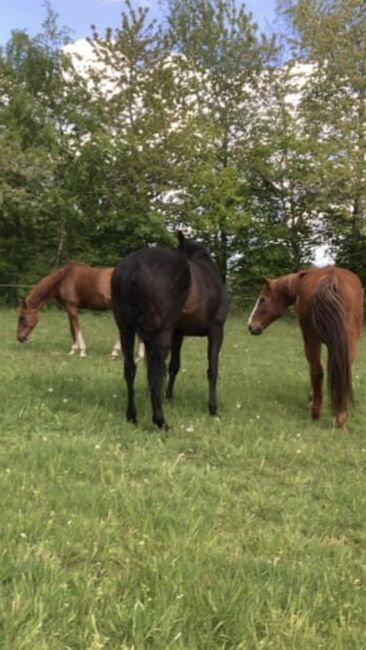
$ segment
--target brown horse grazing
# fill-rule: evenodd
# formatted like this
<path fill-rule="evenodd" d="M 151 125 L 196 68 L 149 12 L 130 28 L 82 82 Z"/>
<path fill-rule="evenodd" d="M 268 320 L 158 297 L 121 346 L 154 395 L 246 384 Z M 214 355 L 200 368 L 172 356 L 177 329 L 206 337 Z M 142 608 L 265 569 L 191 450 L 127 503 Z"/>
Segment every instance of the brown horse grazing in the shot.
<path fill-rule="evenodd" d="M 309 363 L 311 384 L 310 406 L 313 419 L 319 419 L 322 402 L 322 393 L 323 369 L 320 358 L 321 343 L 325 344 L 328 350 L 328 381 L 332 407 L 336 418 L 336 426 L 342 429 L 346 424 L 348 403 L 352 398 L 352 386 L 351 367 L 356 355 L 356 349 L 363 322 L 363 291 L 360 280 L 355 274 L 345 269 L 329 266 L 324 268 L 313 268 L 278 278 L 274 280 L 265 279 L 260 295 L 248 321 L 249 330 L 253 334 L 260 334 L 268 325 L 281 316 L 289 305 L 295 304 L 304 341 L 306 357 Z"/>
<path fill-rule="evenodd" d="M 147 353 L 148 379 L 153 413 L 153 421 L 158 427 L 167 429 L 161 402 L 161 391 L 165 368 L 165 360 L 170 348 L 169 379 L 166 396 L 172 399 L 174 382 L 180 367 L 180 351 L 184 335 L 208 337 L 209 412 L 214 416 L 217 411 L 216 386 L 219 354 L 223 338 L 223 329 L 228 309 L 226 293 L 222 278 L 210 255 L 202 244 L 185 239 L 183 235 L 179 233 L 179 247 L 175 250 L 161 247 L 143 248 L 128 256 L 117 265 L 112 277 L 112 294 L 114 314 L 119 327 L 124 358 L 124 374 L 128 391 L 127 420 L 136 422 L 136 409 L 134 395 L 135 364 L 133 354 L 134 339 L 136 331 L 144 343 Z"/>
<path fill-rule="evenodd" d="M 26 299 L 21 299 L 20 311 L 17 330 L 17 337 L 20 342 L 25 342 L 38 322 L 38 312 L 49 300 L 54 299 L 64 308 L 68 315 L 73 343 L 70 354 L 79 352 L 81 357 L 86 357 L 86 348 L 79 324 L 79 308 L 84 308 L 101 311 L 111 309 L 111 278 L 114 267 L 93 267 L 77 262 L 71 262 L 66 266 L 58 269 L 41 279 L 32 289 Z M 112 357 L 116 359 L 120 350 L 120 341 L 113 346 Z M 143 359 L 143 349 L 140 344 L 138 360 Z"/>

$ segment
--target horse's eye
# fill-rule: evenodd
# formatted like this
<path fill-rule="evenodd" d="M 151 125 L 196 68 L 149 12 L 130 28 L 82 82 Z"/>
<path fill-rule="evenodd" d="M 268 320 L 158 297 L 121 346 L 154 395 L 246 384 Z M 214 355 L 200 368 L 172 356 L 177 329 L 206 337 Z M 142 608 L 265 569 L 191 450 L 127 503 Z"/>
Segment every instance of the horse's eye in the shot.
<path fill-rule="evenodd" d="M 259 304 L 263 304 L 265 300 L 263 297 L 260 297 L 259 300 Z"/>

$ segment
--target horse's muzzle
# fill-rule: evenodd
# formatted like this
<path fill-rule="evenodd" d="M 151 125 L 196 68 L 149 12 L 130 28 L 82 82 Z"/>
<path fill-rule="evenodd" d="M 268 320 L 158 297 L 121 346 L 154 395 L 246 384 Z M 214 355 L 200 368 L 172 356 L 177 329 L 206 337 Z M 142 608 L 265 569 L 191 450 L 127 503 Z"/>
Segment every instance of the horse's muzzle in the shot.
<path fill-rule="evenodd" d="M 26 342 L 28 337 L 24 335 L 18 335 L 17 338 L 20 343 L 22 343 Z"/>
<path fill-rule="evenodd" d="M 263 330 L 263 327 L 259 325 L 257 325 L 249 324 L 248 327 L 249 330 L 252 335 L 258 335 L 262 334 Z"/>

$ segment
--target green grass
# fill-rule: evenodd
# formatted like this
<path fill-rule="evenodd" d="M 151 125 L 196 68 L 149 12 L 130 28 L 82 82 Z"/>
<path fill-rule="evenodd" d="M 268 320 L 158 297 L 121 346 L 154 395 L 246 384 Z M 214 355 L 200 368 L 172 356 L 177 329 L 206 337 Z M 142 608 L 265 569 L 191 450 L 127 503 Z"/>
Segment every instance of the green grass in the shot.
<path fill-rule="evenodd" d="M 311 422 L 307 412 L 308 374 L 299 329 L 291 318 L 274 324 L 262 337 L 249 337 L 244 316 L 229 319 L 220 365 L 219 400 L 221 419 L 212 418 L 207 414 L 206 345 L 203 340 L 187 339 L 183 347 L 183 369 L 177 379 L 175 402 L 164 407 L 171 430 L 166 434 L 153 428 L 143 367 L 139 367 L 137 382 L 138 427 L 125 423 L 125 393 L 120 362 L 112 362 L 108 357 L 116 334 L 111 314 L 83 314 L 83 332 L 91 355 L 84 360 L 68 356 L 69 336 L 65 315 L 54 310 L 43 312 L 32 340 L 22 347 L 15 339 L 16 310 L 0 311 L 0 509 L 0 648 L 6 650 L 136 650 L 155 649 L 213 650 L 366 648 L 366 372 L 366 339 L 362 340 L 354 377 L 356 404 L 350 416 L 348 435 L 335 430 L 327 403 L 321 422 Z"/>

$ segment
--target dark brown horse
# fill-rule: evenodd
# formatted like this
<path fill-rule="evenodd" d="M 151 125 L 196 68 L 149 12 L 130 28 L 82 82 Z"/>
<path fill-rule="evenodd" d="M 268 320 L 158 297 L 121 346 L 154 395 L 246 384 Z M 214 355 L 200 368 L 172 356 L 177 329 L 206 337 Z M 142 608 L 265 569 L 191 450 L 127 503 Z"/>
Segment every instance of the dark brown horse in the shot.
<path fill-rule="evenodd" d="M 134 339 L 136 332 L 144 342 L 147 353 L 148 378 L 153 414 L 153 422 L 159 427 L 167 428 L 161 404 L 161 391 L 165 368 L 165 359 L 170 349 L 169 378 L 166 396 L 172 399 L 174 382 L 180 367 L 180 351 L 184 336 L 208 336 L 209 412 L 214 415 L 217 411 L 216 387 L 218 366 L 218 358 L 223 338 L 223 329 L 228 309 L 226 293 L 222 278 L 211 257 L 202 244 L 185 239 L 183 235 L 179 233 L 179 247 L 175 250 L 160 247 L 140 249 L 120 262 L 112 275 L 112 297 L 114 314 L 120 330 L 122 348 L 124 356 L 124 374 L 128 390 L 127 419 L 136 423 L 136 411 L 134 393 L 135 364 L 133 354 Z"/>
<path fill-rule="evenodd" d="M 114 267 L 93 267 L 76 262 L 72 262 L 67 265 L 58 269 L 41 279 L 30 292 L 26 299 L 21 300 L 17 331 L 17 337 L 20 342 L 26 341 L 37 323 L 39 310 L 50 300 L 54 299 L 64 308 L 68 315 L 73 344 L 69 354 L 79 353 L 81 358 L 86 356 L 86 346 L 81 332 L 79 320 L 79 309 L 84 308 L 101 311 L 111 309 L 111 278 Z M 114 346 L 112 352 L 113 359 L 118 356 L 120 349 L 119 340 Z M 139 353 L 139 358 L 144 355 L 140 346 Z"/>
<path fill-rule="evenodd" d="M 268 325 L 281 316 L 289 305 L 295 304 L 304 341 L 306 357 L 309 363 L 311 384 L 310 406 L 312 418 L 317 419 L 321 416 L 323 369 L 320 358 L 321 344 L 325 344 L 328 350 L 328 380 L 331 403 L 336 419 L 336 427 L 344 428 L 347 417 L 348 404 L 352 397 L 352 386 L 351 367 L 356 355 L 357 342 L 361 332 L 363 320 L 363 290 L 359 278 L 348 270 L 331 266 L 323 268 L 314 268 L 281 277 L 274 280 L 265 279 L 262 290 L 248 321 L 249 330 L 253 334 L 260 334 Z"/>

